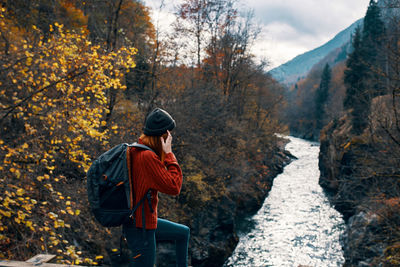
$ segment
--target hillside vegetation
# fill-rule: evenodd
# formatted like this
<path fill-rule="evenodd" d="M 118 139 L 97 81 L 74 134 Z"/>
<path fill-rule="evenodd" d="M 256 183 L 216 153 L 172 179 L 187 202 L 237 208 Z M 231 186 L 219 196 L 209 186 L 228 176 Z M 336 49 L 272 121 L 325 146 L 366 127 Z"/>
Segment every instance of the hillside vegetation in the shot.
<path fill-rule="evenodd" d="M 111 255 L 119 245 L 119 230 L 103 228 L 93 220 L 87 201 L 85 175 L 92 160 L 116 144 L 137 141 L 146 114 L 156 106 L 166 109 L 177 121 L 173 147 L 185 175 L 181 196 L 173 197 L 161 196 L 160 213 L 162 217 L 189 225 L 192 230 L 190 257 L 194 266 L 220 266 L 236 244 L 236 217 L 254 211 L 261 203 L 271 185 L 272 179 L 287 158 L 278 145 L 279 139 L 273 134 L 284 130 L 278 121 L 279 112 L 284 103 L 282 87 L 263 71 L 263 66 L 256 63 L 248 51 L 257 34 L 250 15 L 244 19 L 239 16 L 234 0 L 203 1 L 185 0 L 177 7 L 174 33 L 163 33 L 153 25 L 149 10 L 141 1 L 125 0 L 84 1 L 66 0 L 2 0 L 0 14 L 0 186 L 0 258 L 23 260 L 40 253 L 56 254 L 59 263 L 95 265 L 108 262 L 107 250 Z"/>
<path fill-rule="evenodd" d="M 353 35 L 351 49 L 346 49 L 347 53 L 346 61 L 338 64 L 328 58 L 313 70 L 306 79 L 299 81 L 294 89 L 291 101 L 297 105 L 291 110 L 300 120 L 292 119 L 290 128 L 298 134 L 321 142 L 320 161 L 321 178 L 319 183 L 330 193 L 332 203 L 344 216 L 348 227 L 344 236 L 344 250 L 346 261 L 345 266 L 396 266 L 400 264 L 400 222 L 399 218 L 400 206 L 400 121 L 399 112 L 400 106 L 399 65 L 400 53 L 398 36 L 400 28 L 398 12 L 400 6 L 392 1 L 371 1 L 364 19 L 363 27 L 357 28 Z"/>

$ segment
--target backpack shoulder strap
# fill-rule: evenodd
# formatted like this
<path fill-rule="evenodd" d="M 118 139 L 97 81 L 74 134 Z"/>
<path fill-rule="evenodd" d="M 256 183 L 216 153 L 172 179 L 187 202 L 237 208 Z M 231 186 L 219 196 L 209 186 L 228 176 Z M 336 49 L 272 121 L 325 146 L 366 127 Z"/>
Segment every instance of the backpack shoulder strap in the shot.
<path fill-rule="evenodd" d="M 139 148 L 146 150 L 149 150 L 153 152 L 154 153 L 155 153 L 151 148 L 145 145 L 137 143 L 137 142 L 134 143 L 129 145 L 129 146 Z"/>
<path fill-rule="evenodd" d="M 149 206 L 149 208 L 152 214 L 154 212 L 152 207 L 151 204 L 151 189 L 149 189 L 143 197 L 144 198 L 140 199 L 138 203 L 132 209 L 132 214 L 134 217 L 134 213 L 139 206 L 142 205 L 142 220 L 143 236 L 143 240 L 145 240 L 146 223 L 145 220 L 145 210 L 144 208 L 146 200 Z M 146 150 L 149 150 L 156 154 L 151 148 L 145 145 L 135 142 L 135 143 L 127 145 L 130 147 L 134 147 Z"/>

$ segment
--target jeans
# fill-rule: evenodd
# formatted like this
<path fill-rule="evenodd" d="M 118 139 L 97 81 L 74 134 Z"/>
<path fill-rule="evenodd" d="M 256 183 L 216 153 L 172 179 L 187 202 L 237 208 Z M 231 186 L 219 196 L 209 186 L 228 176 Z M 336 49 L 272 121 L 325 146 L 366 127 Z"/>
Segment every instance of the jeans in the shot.
<path fill-rule="evenodd" d="M 156 230 L 146 230 L 144 236 L 142 228 L 138 228 L 134 225 L 124 225 L 123 230 L 132 254 L 130 267 L 153 267 L 155 262 L 156 250 L 156 241 L 166 241 L 168 240 L 175 241 L 176 247 L 176 261 L 178 267 L 187 267 L 188 249 L 190 230 L 187 226 L 162 219 L 158 219 Z"/>

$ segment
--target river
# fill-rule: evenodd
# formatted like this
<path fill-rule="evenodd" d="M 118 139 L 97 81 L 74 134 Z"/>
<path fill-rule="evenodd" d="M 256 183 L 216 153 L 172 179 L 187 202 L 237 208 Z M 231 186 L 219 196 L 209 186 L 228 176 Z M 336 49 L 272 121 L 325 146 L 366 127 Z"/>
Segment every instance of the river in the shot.
<path fill-rule="evenodd" d="M 283 172 L 275 178 L 272 188 L 262 207 L 250 220 L 253 226 L 251 230 L 241 236 L 238 244 L 232 255 L 225 263 L 225 267 L 237 267 L 244 266 L 248 267 L 285 266 L 296 267 L 300 265 L 324 267 L 333 266 L 341 266 L 344 262 L 343 253 L 339 239 L 345 229 L 345 225 L 342 216 L 330 204 L 318 182 L 319 176 L 318 162 L 319 144 L 292 137 L 288 137 L 290 141 L 285 148 L 298 158 L 285 167 Z"/>

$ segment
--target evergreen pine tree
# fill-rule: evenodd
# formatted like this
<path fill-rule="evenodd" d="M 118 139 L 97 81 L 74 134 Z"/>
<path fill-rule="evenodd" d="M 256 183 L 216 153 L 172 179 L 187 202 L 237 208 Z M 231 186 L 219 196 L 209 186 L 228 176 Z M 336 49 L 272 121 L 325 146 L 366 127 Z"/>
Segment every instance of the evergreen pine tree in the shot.
<path fill-rule="evenodd" d="M 316 126 L 317 130 L 321 130 L 324 125 L 323 120 L 324 122 L 325 112 L 325 106 L 329 95 L 329 91 L 331 79 L 331 70 L 329 64 L 326 64 L 323 70 L 321 77 L 321 81 L 319 87 L 316 92 L 315 100 L 316 114 Z"/>
<path fill-rule="evenodd" d="M 384 23 L 381 18 L 381 13 L 380 9 L 375 1 L 371 0 L 364 20 L 364 25 L 362 33 L 362 44 L 365 51 L 365 56 L 363 59 L 370 68 L 369 84 L 370 86 L 369 90 L 372 97 L 385 94 L 384 83 L 383 83 L 381 75 L 378 74 L 377 69 L 381 69 L 383 68 L 385 56 L 382 55 L 382 50 L 383 42 L 385 34 L 385 27 Z"/>
<path fill-rule="evenodd" d="M 369 42 L 374 43 L 379 46 L 382 43 L 385 32 L 385 26 L 382 20 L 381 15 L 381 11 L 377 3 L 373 0 L 371 0 L 364 20 L 364 24 L 362 34 L 363 42 Z M 375 46 L 370 48 L 377 50 L 378 46 Z M 372 59 L 377 55 L 370 55 Z"/>
<path fill-rule="evenodd" d="M 344 107 L 347 109 L 351 109 L 353 132 L 356 134 L 361 134 L 368 124 L 368 118 L 370 107 L 370 97 L 367 88 L 367 82 L 370 75 L 370 71 L 368 66 L 365 61 L 365 50 L 362 43 L 361 36 L 361 29 L 357 28 L 353 37 L 353 49 L 348 58 L 346 64 L 347 68 L 345 71 L 344 80 L 346 87 L 346 95 L 344 101 Z"/>
<path fill-rule="evenodd" d="M 346 62 L 347 68 L 345 72 L 344 80 L 346 87 L 346 95 L 344 101 L 344 107 L 351 110 L 351 116 L 353 129 L 353 133 L 357 134 L 361 134 L 368 125 L 370 109 L 371 99 L 376 96 L 384 94 L 385 92 L 382 81 L 376 70 L 383 66 L 384 61 L 380 49 L 383 43 L 383 39 L 385 34 L 385 27 L 380 15 L 380 9 L 375 1 L 371 0 L 365 17 L 363 29 L 358 28 L 355 33 L 353 39 L 353 50 L 350 54 Z"/>

